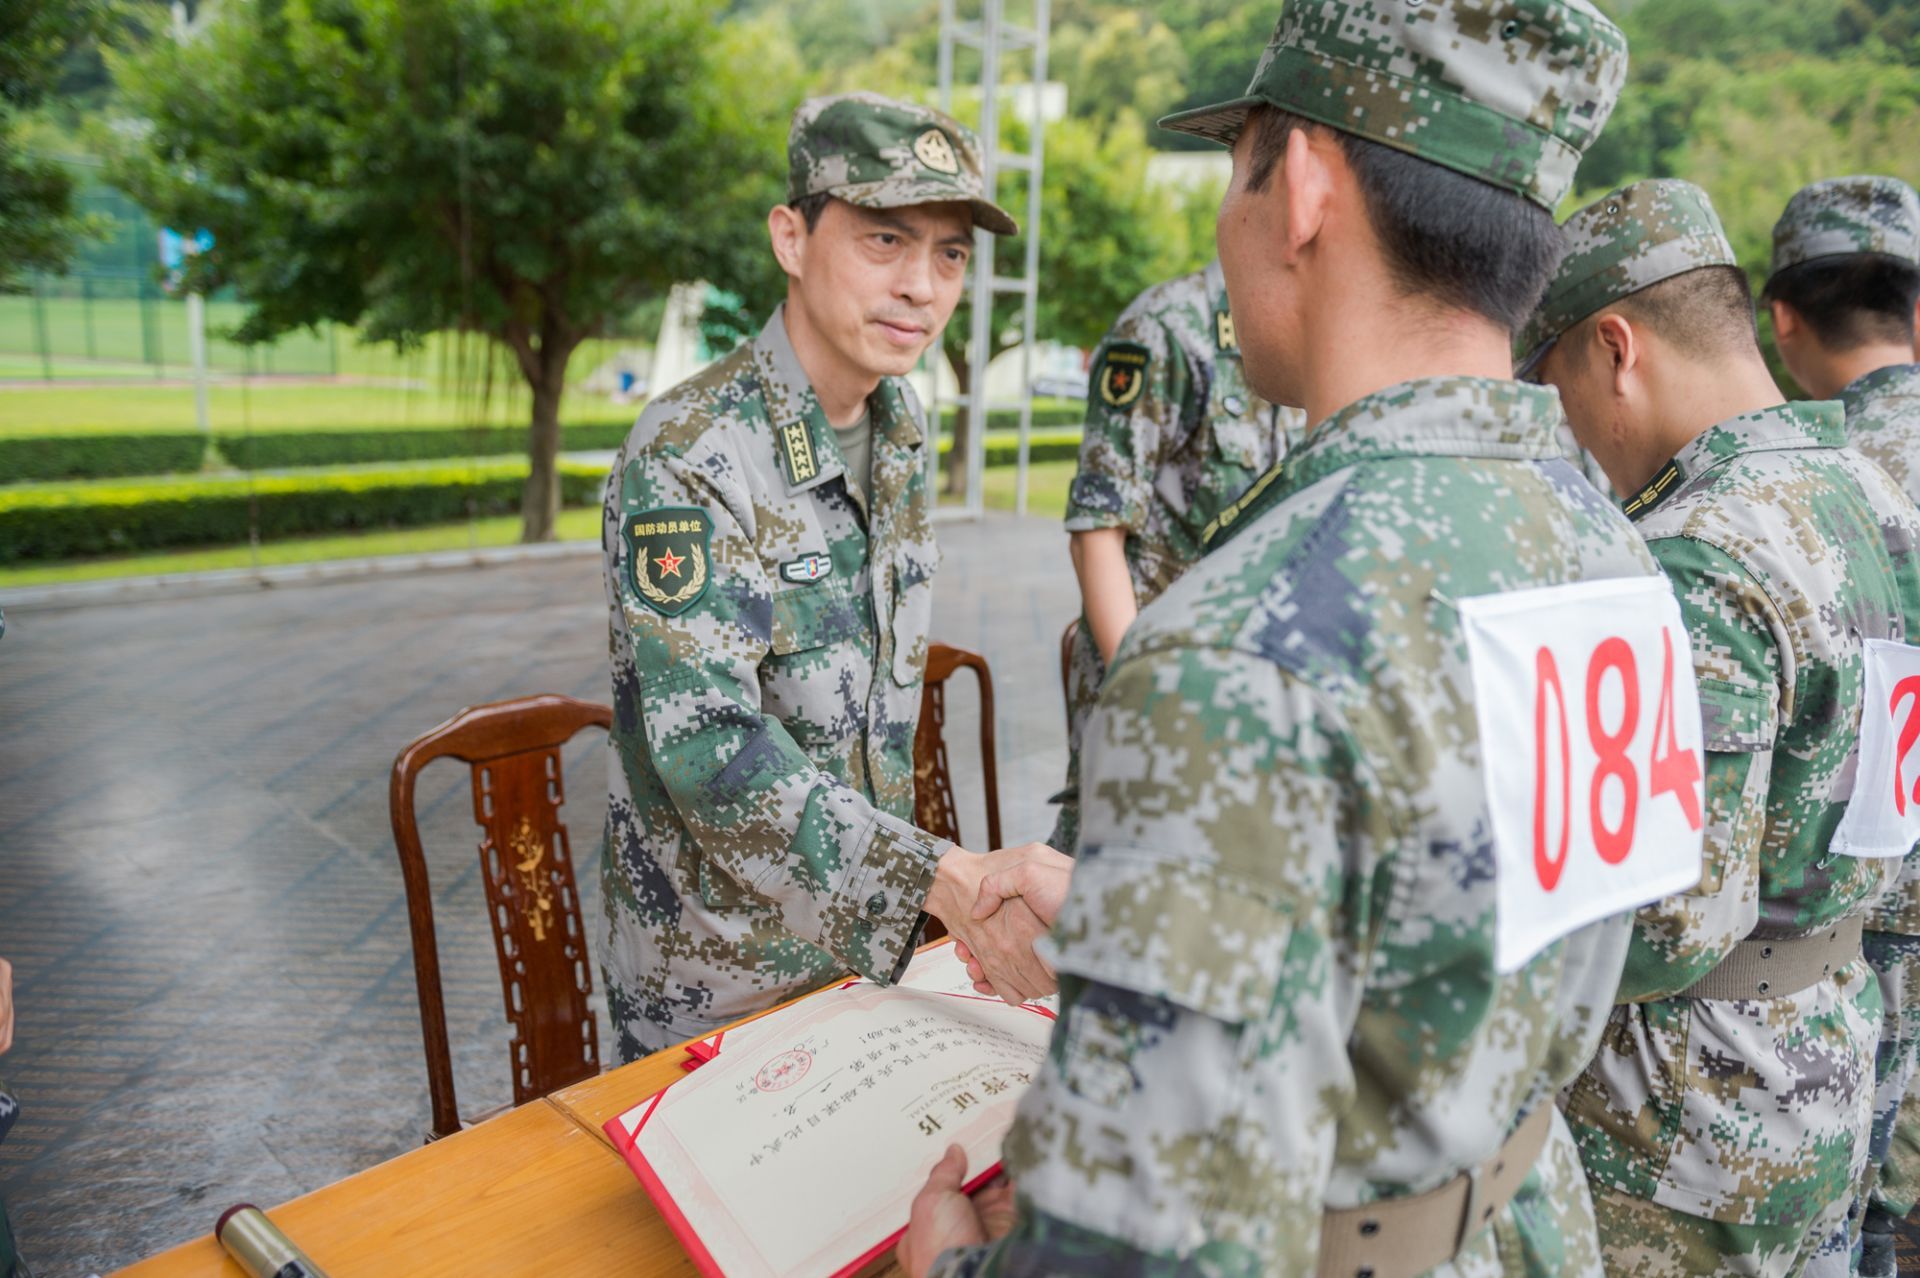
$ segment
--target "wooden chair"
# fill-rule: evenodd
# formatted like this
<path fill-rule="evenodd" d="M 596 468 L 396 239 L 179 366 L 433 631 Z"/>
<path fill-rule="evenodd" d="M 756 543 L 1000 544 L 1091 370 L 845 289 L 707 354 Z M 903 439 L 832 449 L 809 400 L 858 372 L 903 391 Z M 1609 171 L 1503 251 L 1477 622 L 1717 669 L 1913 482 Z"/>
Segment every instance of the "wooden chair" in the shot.
<path fill-rule="evenodd" d="M 915 820 L 920 828 L 939 837 L 961 842 L 945 734 L 945 683 L 959 668 L 971 668 L 978 678 L 980 698 L 980 738 L 986 814 L 987 842 L 983 851 L 1002 847 L 997 780 L 992 682 L 987 661 L 979 654 L 938 643 L 929 643 L 921 711 L 914 744 Z"/>
<path fill-rule="evenodd" d="M 1073 648 L 1082 623 L 1081 618 L 1076 617 L 1068 623 L 1061 636 L 1059 647 L 1060 676 L 1063 698 L 1066 702 L 1069 716 L 1071 715 L 1072 701 L 1071 672 Z"/>
<path fill-rule="evenodd" d="M 551 693 L 471 707 L 409 744 L 397 757 L 391 774 L 390 813 L 407 897 L 433 1119 L 430 1141 L 460 1130 L 438 960 L 431 890 L 415 814 L 415 785 L 419 772 L 432 760 L 450 756 L 470 764 L 482 873 L 509 1023 L 515 1106 L 599 1072 L 596 1021 L 588 1003 L 592 982 L 567 829 L 559 815 L 564 798 L 560 748 L 590 724 L 611 729 L 611 708 Z"/>

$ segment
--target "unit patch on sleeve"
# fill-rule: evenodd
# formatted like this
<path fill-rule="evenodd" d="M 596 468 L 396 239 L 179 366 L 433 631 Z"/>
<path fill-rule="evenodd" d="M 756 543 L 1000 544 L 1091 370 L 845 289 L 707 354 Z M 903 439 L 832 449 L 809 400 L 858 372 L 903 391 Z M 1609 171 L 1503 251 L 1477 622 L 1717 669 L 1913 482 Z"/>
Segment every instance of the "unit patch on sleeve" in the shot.
<path fill-rule="evenodd" d="M 709 559 L 712 519 L 704 509 L 688 507 L 653 508 L 628 516 L 622 529 L 627 551 L 629 580 L 640 600 L 664 616 L 675 616 L 687 610 L 703 596 L 711 580 Z"/>
<path fill-rule="evenodd" d="M 811 553 L 780 564 L 779 573 L 782 579 L 791 583 L 810 584 L 823 579 L 832 573 L 833 567 L 830 556 L 818 553 Z"/>
<path fill-rule="evenodd" d="M 1145 346 L 1130 342 L 1118 342 L 1107 346 L 1092 379 L 1103 403 L 1110 407 L 1125 408 L 1133 404 L 1143 391 L 1151 354 Z"/>

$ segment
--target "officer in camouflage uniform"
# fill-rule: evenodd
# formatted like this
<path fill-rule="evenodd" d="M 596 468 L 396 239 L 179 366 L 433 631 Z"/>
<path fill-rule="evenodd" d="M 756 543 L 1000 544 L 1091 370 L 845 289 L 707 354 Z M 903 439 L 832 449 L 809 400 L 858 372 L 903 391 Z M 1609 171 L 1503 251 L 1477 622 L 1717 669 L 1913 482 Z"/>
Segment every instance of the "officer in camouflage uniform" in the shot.
<path fill-rule="evenodd" d="M 1625 507 L 1673 583 L 1689 631 L 1705 731 L 1705 871 L 1698 887 L 1640 910 L 1618 1001 L 1597 1056 L 1563 1101 L 1591 1181 L 1609 1271 L 1622 1274 L 1847 1272 L 1848 1208 L 1864 1162 L 1882 998 L 1858 939 L 1868 908 L 1890 881 L 1897 860 L 1848 854 L 1833 840 L 1853 787 L 1863 692 L 1862 638 L 1904 640 L 1920 632 L 1920 515 L 1885 473 L 1845 444 L 1838 404 L 1782 401 L 1756 344 L 1747 285 L 1704 191 L 1683 181 L 1654 179 L 1616 190 L 1568 219 L 1569 254 L 1520 345 L 1542 378 L 1560 389 L 1577 436 L 1629 496 Z M 1659 392 L 1679 383 L 1691 393 L 1674 406 Z"/>
<path fill-rule="evenodd" d="M 1920 366 L 1913 358 L 1915 300 L 1920 297 L 1920 199 L 1907 184 L 1891 177 L 1858 176 L 1819 181 L 1797 192 L 1773 229 L 1774 251 L 1766 298 L 1773 311 L 1778 347 L 1791 373 L 1813 393 L 1842 400 L 1849 442 L 1899 481 L 1910 497 L 1920 498 Z M 1911 1106 L 1895 1120 L 1920 1058 L 1920 852 L 1908 856 L 1896 888 L 1868 917 L 1863 949 L 1879 977 L 1885 1008 L 1868 1175 L 1871 1188 L 1865 1215 L 1865 1252 L 1860 1272 L 1873 1278 L 1894 1273 L 1893 1222 L 1911 1211 L 1920 1192 L 1920 1113 Z M 1889 1162 L 1889 1143 L 1897 1139 L 1900 1153 Z"/>
<path fill-rule="evenodd" d="M 1220 245 L 1248 376 L 1277 402 L 1301 402 L 1314 424 L 1292 440 L 1285 460 L 1214 520 L 1208 553 L 1134 621 L 1106 681 L 1084 738 L 1081 847 L 1049 945 L 1062 999 L 1052 1047 L 1004 1146 L 1019 1215 L 1004 1239 L 978 1246 L 997 1220 L 950 1223 L 958 1150 L 936 1167 L 900 1250 L 912 1273 L 942 1244 L 933 1273 L 978 1274 L 1597 1275 L 1595 1228 L 1578 1157 L 1553 1100 L 1593 1051 L 1620 974 L 1631 920 L 1622 914 L 1563 936 L 1509 975 L 1495 971 L 1493 855 L 1460 597 L 1658 572 L 1631 525 L 1564 458 L 1554 394 L 1494 376 L 1435 375 L 1420 337 L 1444 330 L 1460 367 L 1509 367 L 1507 345 L 1550 275 L 1560 239 L 1550 214 L 1612 106 L 1627 68 L 1624 38 L 1582 0 L 1290 0 L 1244 98 L 1161 122 L 1234 145 L 1234 180 L 1222 208 Z M 1472 268 L 1436 267 L 1413 296 L 1391 269 L 1382 206 L 1402 217 L 1474 208 Z M 1273 228 L 1296 199 L 1319 214 L 1311 244 L 1288 256 Z M 1361 192 L 1361 164 L 1396 174 L 1405 204 Z M 1483 265 L 1503 283 L 1497 306 L 1466 286 Z M 1377 389 L 1341 400 L 1357 367 Z M 1287 179 L 1260 157 L 1283 149 Z"/>
<path fill-rule="evenodd" d="M 1078 835 L 1078 757 L 1080 737 L 1119 633 L 1109 634 L 1103 650 L 1087 617 L 1111 610 L 1127 618 L 1152 601 L 1200 555 L 1202 533 L 1210 520 L 1283 456 L 1287 430 L 1303 424 L 1297 411 L 1269 405 L 1246 386 L 1220 265 L 1217 260 L 1203 269 L 1151 287 L 1127 307 L 1097 350 L 1090 375 L 1086 424 L 1066 513 L 1087 606 L 1070 650 L 1068 684 L 1068 769 L 1066 786 L 1055 798 L 1062 806 L 1050 843 L 1071 852 Z M 1122 561 L 1131 597 L 1095 604 L 1089 575 L 1105 566 L 1102 584 L 1117 585 Z"/>
<path fill-rule="evenodd" d="M 937 553 L 928 518 L 924 413 L 907 382 L 872 370 L 887 361 L 903 373 L 939 334 L 961 292 L 972 223 L 1008 235 L 1014 222 L 984 198 L 977 139 L 948 116 L 863 93 L 809 101 L 796 112 L 790 143 L 790 200 L 770 217 L 777 252 L 788 235 L 790 295 L 754 341 L 649 404 L 618 454 L 607 488 L 603 537 L 615 705 L 604 879 L 609 934 L 603 963 L 623 1060 L 660 1049 L 817 986 L 849 969 L 885 982 L 908 958 L 932 890 L 976 859 L 914 827 L 912 762 Z M 868 465 L 851 467 L 797 347 L 806 335 L 818 370 L 832 357 L 840 382 L 865 377 Z M 880 278 L 877 295 L 848 297 L 845 280 Z"/>

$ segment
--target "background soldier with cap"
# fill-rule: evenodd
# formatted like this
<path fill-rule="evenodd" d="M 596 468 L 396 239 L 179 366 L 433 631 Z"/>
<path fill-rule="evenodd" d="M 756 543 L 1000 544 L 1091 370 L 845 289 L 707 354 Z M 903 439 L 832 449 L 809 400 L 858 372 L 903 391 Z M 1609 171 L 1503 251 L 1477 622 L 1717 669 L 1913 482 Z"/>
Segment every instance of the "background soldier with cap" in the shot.
<path fill-rule="evenodd" d="M 1217 261 L 1200 270 L 1152 287 L 1126 308 L 1095 354 L 1089 384 L 1087 414 L 1077 473 L 1069 492 L 1066 521 L 1083 598 L 1082 620 L 1071 650 L 1068 693 L 1068 774 L 1051 845 L 1071 853 L 1078 836 L 1078 757 L 1080 737 L 1109 661 L 1132 618 L 1200 556 L 1202 532 L 1215 515 L 1284 455 L 1287 429 L 1301 425 L 1298 412 L 1269 405 L 1246 386 L 1221 269 Z"/>
<path fill-rule="evenodd" d="M 1511 380 L 1510 342 L 1550 277 L 1562 240 L 1550 212 L 1612 107 L 1626 69 L 1624 38 L 1579 0 L 1291 0 L 1244 98 L 1164 122 L 1233 144 L 1234 177 L 1219 213 L 1219 245 L 1249 383 L 1274 402 L 1302 405 L 1310 422 L 1282 463 L 1215 519 L 1210 551 L 1139 617 L 1121 645 L 1083 743 L 1083 839 L 1047 950 L 1062 983 L 1054 1043 L 1005 1143 L 1018 1220 L 986 1214 L 958 1194 L 965 1155 L 950 1150 L 920 1196 L 900 1252 L 909 1272 L 1315 1274 L 1598 1274 L 1599 1258 L 1584 1176 L 1553 1097 L 1593 1051 L 1617 983 L 1630 929 L 1624 913 L 1562 934 L 1511 973 L 1497 972 L 1488 803 L 1458 598 L 1658 571 L 1631 526 L 1564 459 L 1555 397 Z M 991 891 L 1056 888 L 1059 875 L 1011 874 L 988 880 Z"/>
<path fill-rule="evenodd" d="M 1521 344 L 1538 377 L 1559 389 L 1579 442 L 1601 462 L 1674 587 L 1689 633 L 1705 730 L 1705 871 L 1698 887 L 1640 910 L 1618 1000 L 1597 1056 L 1563 1101 L 1589 1175 L 1609 1269 L 1622 1274 L 1847 1272 L 1847 1214 L 1865 1158 L 1882 996 L 1860 949 L 1861 922 L 1898 864 L 1876 849 L 1849 849 L 1836 837 L 1857 765 L 1863 686 L 1862 639 L 1908 640 L 1920 632 L 1920 513 L 1883 471 L 1846 446 L 1838 404 L 1783 401 L 1759 350 L 1749 289 L 1705 193 L 1687 182 L 1657 179 L 1618 189 L 1568 219 L 1569 253 Z"/>
<path fill-rule="evenodd" d="M 1842 400 L 1848 441 L 1902 483 L 1909 496 L 1920 500 L 1920 367 L 1913 358 L 1916 306 L 1920 301 L 1920 199 L 1906 183 L 1890 177 L 1858 176 L 1815 182 L 1795 194 L 1775 226 L 1772 271 L 1763 294 L 1772 312 L 1777 346 L 1793 377 L 1817 397 Z M 1871 1190 L 1865 1217 L 1863 1275 L 1893 1274 L 1893 1222 L 1911 1211 L 1920 1192 L 1920 1111 L 1901 1116 L 1901 1153 L 1884 1172 L 1896 1116 L 1920 1058 L 1920 852 L 1908 855 L 1895 889 L 1870 912 L 1864 942 L 1865 954 L 1879 976 L 1885 1007 L 1869 1168 Z"/>
<path fill-rule="evenodd" d="M 1023 855 L 1056 855 L 1037 847 L 976 857 L 912 826 L 913 748 L 937 555 L 927 509 L 924 413 L 903 375 L 938 337 L 961 292 L 974 226 L 1009 235 L 1015 223 L 985 197 L 975 136 L 944 114 L 866 93 L 810 100 L 795 113 L 790 142 L 790 201 L 768 215 L 773 249 L 789 279 L 788 298 L 754 341 L 648 405 L 621 450 L 608 483 L 603 534 L 615 703 L 604 885 L 610 935 L 603 962 L 623 1060 L 671 1045 L 823 983 L 849 969 L 886 982 L 908 959 L 924 911 L 940 916 L 986 964 L 1009 997 L 1052 988 L 1030 951 L 1040 926 L 1029 915 L 984 928 L 966 917 L 984 871 Z"/>

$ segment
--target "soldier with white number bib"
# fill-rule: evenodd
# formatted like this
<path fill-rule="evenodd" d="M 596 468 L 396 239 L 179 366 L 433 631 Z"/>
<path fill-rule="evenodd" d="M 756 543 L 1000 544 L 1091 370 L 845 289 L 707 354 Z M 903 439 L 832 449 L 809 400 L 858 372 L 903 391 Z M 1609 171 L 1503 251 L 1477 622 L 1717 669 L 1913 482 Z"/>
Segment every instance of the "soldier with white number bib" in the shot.
<path fill-rule="evenodd" d="M 1495 762 L 1534 756 L 1509 723 L 1485 732 L 1463 618 L 1481 596 L 1501 596 L 1538 624 L 1565 591 L 1603 590 L 1637 653 L 1627 686 L 1650 725 L 1664 689 L 1658 659 L 1673 598 L 1629 522 L 1565 460 L 1556 396 L 1511 380 L 1511 335 L 1528 316 L 1562 250 L 1552 213 L 1625 78 L 1625 39 L 1589 5 L 1562 0 L 1292 0 L 1242 97 L 1164 122 L 1232 146 L 1233 177 L 1220 209 L 1218 242 L 1248 383 L 1271 402 L 1303 406 L 1310 422 L 1280 464 L 1213 520 L 1208 553 L 1141 612 L 1122 641 L 1085 731 L 1080 849 L 1046 946 L 1062 991 L 1054 1041 L 1004 1145 L 1015 1210 L 962 1198 L 965 1159 L 957 1149 L 935 1169 L 900 1247 L 910 1275 L 1170 1274 L 1577 1278 L 1602 1272 L 1587 1188 L 1555 1097 L 1595 1049 L 1624 958 L 1632 908 L 1659 893 L 1612 901 L 1557 881 L 1527 946 L 1509 952 L 1502 879 L 1535 873 L 1530 835 L 1517 846 L 1496 834 Z M 1565 670 L 1569 741 L 1590 737 L 1582 690 L 1600 661 Z M 1628 837 L 1607 852 L 1631 867 L 1674 850 Z M 1558 865 L 1609 882 L 1583 834 Z M 1596 768 L 1581 754 L 1581 799 L 1555 816 L 1589 825 L 1584 794 Z M 1535 663 L 1497 671 L 1532 706 Z M 1664 823 L 1685 803 L 1649 793 L 1637 805 Z M 1691 706 L 1684 660 L 1676 692 Z"/>
<path fill-rule="evenodd" d="M 1757 348 L 1750 289 L 1704 192 L 1685 182 L 1656 179 L 1614 191 L 1568 220 L 1569 253 L 1520 344 L 1524 371 L 1559 388 L 1579 442 L 1600 461 L 1675 588 L 1691 640 L 1707 749 L 1705 871 L 1697 886 L 1640 911 L 1621 989 L 1598 1055 L 1562 1099 L 1589 1176 L 1610 1273 L 1775 1275 L 1848 1272 L 1848 1209 L 1866 1154 L 1882 996 L 1861 951 L 1862 917 L 1899 868 L 1898 838 L 1850 838 L 1849 798 L 1873 788 L 1858 769 L 1867 679 L 1863 640 L 1905 641 L 1920 630 L 1920 514 L 1887 474 L 1846 445 L 1838 403 L 1784 402 Z"/>

